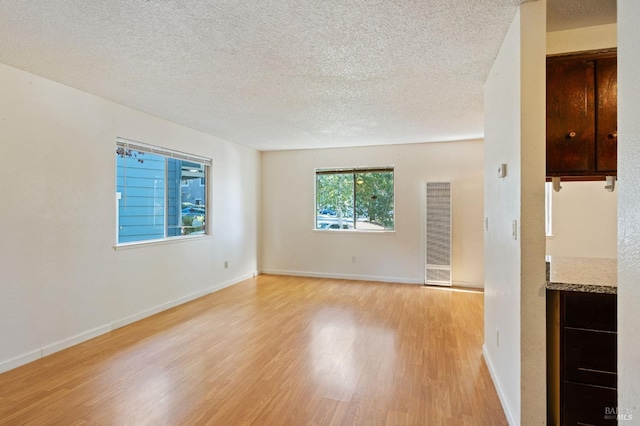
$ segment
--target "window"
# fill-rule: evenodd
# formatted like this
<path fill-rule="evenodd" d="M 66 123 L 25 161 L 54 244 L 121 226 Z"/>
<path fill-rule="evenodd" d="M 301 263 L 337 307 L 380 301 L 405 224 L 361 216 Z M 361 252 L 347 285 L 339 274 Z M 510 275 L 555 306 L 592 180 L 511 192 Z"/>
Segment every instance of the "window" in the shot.
<path fill-rule="evenodd" d="M 355 230 L 382 231 L 394 229 L 394 171 L 393 167 L 377 168 L 323 169 L 316 169 L 316 214 L 315 229 L 336 230 Z"/>
<path fill-rule="evenodd" d="M 546 236 L 552 236 L 552 200 L 553 188 L 551 182 L 546 182 L 545 187 L 545 232 Z"/>
<path fill-rule="evenodd" d="M 211 164 L 211 159 L 205 158 L 118 138 L 116 144 L 117 208 L 117 244 L 155 240 L 191 235 L 205 234 L 205 224 L 207 217 L 206 190 L 207 186 L 208 168 Z M 204 185 L 199 185 L 202 178 Z"/>

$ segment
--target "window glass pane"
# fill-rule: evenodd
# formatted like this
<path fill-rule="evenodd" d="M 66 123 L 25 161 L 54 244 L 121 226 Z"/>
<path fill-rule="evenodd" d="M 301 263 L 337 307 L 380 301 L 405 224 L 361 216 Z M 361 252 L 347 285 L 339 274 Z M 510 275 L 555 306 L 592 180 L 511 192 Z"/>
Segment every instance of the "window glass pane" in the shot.
<path fill-rule="evenodd" d="M 128 150 L 117 156 L 117 190 L 120 195 L 118 207 L 118 243 L 132 242 L 163 238 L 165 233 L 165 157 L 135 151 Z"/>
<path fill-rule="evenodd" d="M 206 166 L 200 163 L 173 158 L 141 151 L 137 151 L 118 145 L 116 151 L 118 210 L 117 243 L 126 243 L 160 239 L 185 235 L 205 233 L 206 204 Z"/>
<path fill-rule="evenodd" d="M 394 230 L 394 193 L 393 172 L 371 172 L 369 173 L 360 173 L 356 174 L 356 212 L 357 216 L 356 229 L 384 230 Z"/>
<path fill-rule="evenodd" d="M 552 236 L 552 197 L 553 191 L 551 182 L 546 182 L 545 187 L 545 232 L 547 236 Z"/>
<path fill-rule="evenodd" d="M 316 171 L 316 229 L 394 230 L 394 174 L 392 169 L 388 168 L 381 169 L 323 170 Z"/>
<path fill-rule="evenodd" d="M 205 230 L 206 206 L 205 200 L 206 190 L 205 166 L 201 164 L 183 161 L 175 161 L 179 164 L 180 176 L 180 182 L 187 182 L 180 188 L 180 195 L 181 227 L 183 235 L 198 234 L 203 234 Z"/>
<path fill-rule="evenodd" d="M 336 174 L 320 174 L 316 175 L 316 229 L 353 229 L 353 200 L 354 192 L 353 173 L 338 173 Z"/>

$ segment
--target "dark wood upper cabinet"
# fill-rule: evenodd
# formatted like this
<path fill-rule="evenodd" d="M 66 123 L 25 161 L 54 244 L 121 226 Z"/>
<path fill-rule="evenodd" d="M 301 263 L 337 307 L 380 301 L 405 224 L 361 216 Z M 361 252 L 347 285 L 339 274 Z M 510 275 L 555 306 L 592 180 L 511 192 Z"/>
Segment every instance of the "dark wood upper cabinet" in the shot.
<path fill-rule="evenodd" d="M 546 115 L 547 137 L 546 145 L 547 169 L 547 176 L 594 178 L 616 174 L 617 168 L 617 97 L 616 60 L 615 53 L 605 53 L 547 58 L 547 111 Z"/>

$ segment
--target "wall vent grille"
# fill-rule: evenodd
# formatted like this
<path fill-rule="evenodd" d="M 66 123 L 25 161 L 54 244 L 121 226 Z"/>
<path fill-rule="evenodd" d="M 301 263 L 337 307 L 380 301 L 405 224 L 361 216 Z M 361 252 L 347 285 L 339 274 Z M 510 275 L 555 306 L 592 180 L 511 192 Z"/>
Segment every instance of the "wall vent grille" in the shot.
<path fill-rule="evenodd" d="M 451 274 L 451 182 L 427 182 L 426 189 L 426 251 L 425 284 L 448 285 L 452 285 Z"/>

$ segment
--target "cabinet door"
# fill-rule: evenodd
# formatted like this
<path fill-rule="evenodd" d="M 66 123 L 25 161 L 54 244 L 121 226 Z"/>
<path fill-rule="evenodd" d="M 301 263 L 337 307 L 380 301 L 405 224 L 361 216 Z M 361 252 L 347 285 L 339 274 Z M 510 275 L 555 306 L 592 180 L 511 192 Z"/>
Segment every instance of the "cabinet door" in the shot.
<path fill-rule="evenodd" d="M 618 424 L 614 413 L 617 405 L 617 391 L 612 389 L 569 382 L 565 382 L 564 385 L 562 415 L 563 418 L 562 425 L 570 426 L 579 425 L 614 425 Z"/>
<path fill-rule="evenodd" d="M 597 122 L 596 126 L 597 130 L 596 147 L 596 172 L 611 172 L 615 174 L 617 167 L 617 58 L 606 58 L 596 60 L 596 68 L 595 72 L 596 76 Z"/>
<path fill-rule="evenodd" d="M 617 333 L 565 328 L 564 333 L 564 379 L 574 382 L 613 388 L 617 388 Z"/>
<path fill-rule="evenodd" d="M 556 60 L 547 62 L 547 154 L 547 175 L 576 175 L 585 174 L 593 170 L 595 153 L 594 72 L 594 62 L 585 60 Z"/>
<path fill-rule="evenodd" d="M 564 327 L 569 327 L 596 330 L 613 332 L 617 332 L 617 294 L 611 294 L 586 293 L 570 291 L 562 293 L 562 322 Z"/>

